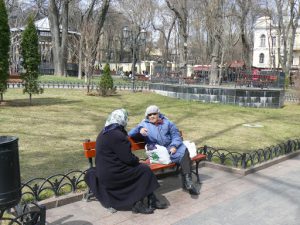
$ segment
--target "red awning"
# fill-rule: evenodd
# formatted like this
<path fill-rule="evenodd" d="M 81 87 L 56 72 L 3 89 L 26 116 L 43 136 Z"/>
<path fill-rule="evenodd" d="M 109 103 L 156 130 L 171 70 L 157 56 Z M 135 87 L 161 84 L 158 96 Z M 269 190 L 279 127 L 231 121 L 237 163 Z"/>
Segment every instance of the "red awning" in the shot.
<path fill-rule="evenodd" d="M 194 71 L 209 71 L 211 66 L 212 65 L 195 65 L 193 68 Z"/>

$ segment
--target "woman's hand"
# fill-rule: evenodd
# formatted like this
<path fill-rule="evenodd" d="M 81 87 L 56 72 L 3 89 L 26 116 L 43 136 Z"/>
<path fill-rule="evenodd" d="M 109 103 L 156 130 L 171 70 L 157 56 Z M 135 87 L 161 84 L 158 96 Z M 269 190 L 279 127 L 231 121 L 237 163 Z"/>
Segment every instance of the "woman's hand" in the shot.
<path fill-rule="evenodd" d="M 141 128 L 140 130 L 140 134 L 144 136 L 147 136 L 147 132 L 148 132 L 147 128 Z"/>
<path fill-rule="evenodd" d="M 177 148 L 175 147 L 171 147 L 170 149 L 170 153 L 173 154 L 175 154 L 177 150 Z"/>

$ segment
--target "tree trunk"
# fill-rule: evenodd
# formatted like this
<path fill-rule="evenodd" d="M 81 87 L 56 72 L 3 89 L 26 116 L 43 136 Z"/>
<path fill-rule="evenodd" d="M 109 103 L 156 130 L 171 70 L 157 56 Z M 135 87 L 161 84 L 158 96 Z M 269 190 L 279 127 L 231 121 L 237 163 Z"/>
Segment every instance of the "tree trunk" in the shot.
<path fill-rule="evenodd" d="M 188 32 L 187 28 L 188 24 L 188 17 L 187 0 L 183 0 L 180 11 L 174 7 L 175 6 L 171 4 L 169 0 L 165 0 L 165 1 L 167 5 L 175 14 L 179 21 L 179 26 L 180 46 L 180 62 L 182 67 L 183 75 L 183 76 L 187 76 L 187 48 Z"/>
<path fill-rule="evenodd" d="M 224 29 L 222 24 L 223 20 L 222 14 L 223 4 L 224 3 L 222 0 L 218 0 L 215 2 L 214 9 L 213 18 L 214 30 L 212 31 L 213 37 L 213 49 L 211 57 L 211 68 L 209 81 L 209 85 L 217 85 L 218 83 L 218 71 L 219 57 L 221 46 L 222 41 L 221 36 L 223 32 L 223 28 Z"/>
<path fill-rule="evenodd" d="M 101 30 L 102 30 L 107 13 L 109 8 L 110 2 L 110 0 L 104 0 L 101 7 L 100 12 L 97 12 L 96 17 L 95 19 L 92 14 L 94 10 L 94 3 L 93 3 L 89 6 L 88 13 L 85 15 L 83 25 L 83 30 L 86 32 L 83 34 L 81 34 L 81 38 L 84 38 L 84 46 L 83 51 L 86 62 L 85 67 L 85 74 L 87 82 L 87 92 L 91 91 L 90 90 L 89 87 L 92 76 L 94 69 L 94 65 L 96 60 L 97 50 L 101 34 Z"/>
<path fill-rule="evenodd" d="M 210 74 L 209 85 L 217 85 L 218 83 L 218 70 L 219 54 L 220 46 L 219 44 L 220 38 L 218 34 L 217 35 L 216 33 L 215 38 L 211 61 L 211 69 Z"/>
<path fill-rule="evenodd" d="M 82 79 L 82 53 L 83 43 L 83 39 L 80 35 L 79 49 L 78 50 L 79 58 L 78 73 L 78 79 Z"/>
<path fill-rule="evenodd" d="M 250 50 L 250 46 L 246 33 L 245 28 L 246 30 L 246 20 L 248 16 L 252 2 L 251 0 L 244 1 L 242 0 L 238 0 L 237 3 L 237 4 L 239 7 L 239 12 L 237 12 L 240 31 L 240 36 L 242 44 L 242 59 L 243 59 L 245 63 L 247 68 L 251 68 Z"/>
<path fill-rule="evenodd" d="M 68 1 L 63 1 L 61 12 L 62 23 L 61 24 L 61 29 L 60 31 L 59 14 L 59 10 L 56 4 L 55 0 L 50 0 L 48 11 L 49 11 L 49 21 L 52 40 L 53 60 L 54 70 L 54 74 L 60 76 L 66 76 L 66 70 L 67 52 L 68 20 Z"/>
<path fill-rule="evenodd" d="M 223 78 L 223 72 L 224 58 L 225 52 L 223 49 L 221 55 L 221 60 L 220 65 L 223 65 L 221 66 L 220 66 L 219 70 L 218 85 L 221 85 Z"/>
<path fill-rule="evenodd" d="M 275 1 L 276 5 L 278 21 L 278 37 L 280 38 L 278 48 L 278 53 L 279 64 L 281 65 L 282 69 L 285 73 L 286 77 L 289 76 L 290 70 L 292 65 L 293 49 L 294 44 L 295 40 L 296 29 L 298 28 L 298 21 L 300 17 L 300 6 L 298 3 L 297 5 L 295 1 L 289 1 L 289 23 L 286 24 L 284 20 L 283 12 L 283 8 L 284 4 L 282 0 L 277 0 Z M 283 44 L 283 48 L 282 47 L 281 36 L 282 38 Z M 284 50 L 282 52 L 281 49 L 283 49 Z"/>

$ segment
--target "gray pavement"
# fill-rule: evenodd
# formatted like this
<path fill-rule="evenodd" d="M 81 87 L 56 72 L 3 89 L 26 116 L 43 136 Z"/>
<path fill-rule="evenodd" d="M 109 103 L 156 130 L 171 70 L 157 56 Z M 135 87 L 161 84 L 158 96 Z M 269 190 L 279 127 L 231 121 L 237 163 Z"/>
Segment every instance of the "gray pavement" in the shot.
<path fill-rule="evenodd" d="M 53 209 L 47 210 L 47 224 L 52 225 L 99 225 L 111 224 L 145 225 L 149 224 L 164 225 L 174 224 L 179 225 L 199 224 L 208 225 L 233 225 L 237 224 L 254 225 L 300 225 L 300 156 L 297 157 L 287 160 L 255 173 L 245 176 L 239 175 L 205 167 L 200 169 L 200 177 L 203 183 L 200 187 L 201 194 L 197 197 L 192 197 L 181 189 L 181 185 L 180 178 L 174 175 L 160 180 L 161 186 L 157 194 L 163 200 L 169 204 L 169 208 L 164 210 L 156 210 L 154 214 L 150 215 L 132 214 L 131 211 L 120 211 L 113 213 L 102 207 L 99 202 L 95 201 L 88 202 L 80 201 Z"/>

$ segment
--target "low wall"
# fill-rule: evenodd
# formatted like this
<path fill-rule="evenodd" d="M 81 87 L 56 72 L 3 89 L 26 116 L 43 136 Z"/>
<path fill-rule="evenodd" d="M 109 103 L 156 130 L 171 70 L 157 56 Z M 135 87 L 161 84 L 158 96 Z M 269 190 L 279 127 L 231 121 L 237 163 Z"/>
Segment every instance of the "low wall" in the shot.
<path fill-rule="evenodd" d="M 181 99 L 198 101 L 210 103 L 216 103 L 229 104 L 248 107 L 265 108 L 279 108 L 283 106 L 284 102 L 284 89 L 271 89 L 249 88 L 222 87 L 200 86 L 187 86 L 167 84 L 151 83 L 153 84 L 149 84 L 149 89 L 157 93 L 162 95 Z"/>

